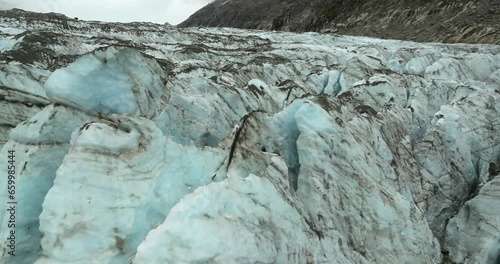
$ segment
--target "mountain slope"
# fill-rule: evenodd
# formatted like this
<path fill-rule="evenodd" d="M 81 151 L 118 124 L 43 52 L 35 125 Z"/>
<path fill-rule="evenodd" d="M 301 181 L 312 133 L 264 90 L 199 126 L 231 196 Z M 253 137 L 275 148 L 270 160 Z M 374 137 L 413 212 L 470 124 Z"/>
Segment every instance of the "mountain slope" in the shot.
<path fill-rule="evenodd" d="M 500 2 L 493 0 L 467 0 L 449 1 L 427 0 L 314 0 L 257 0 L 253 1 L 237 0 L 216 0 L 194 14 L 179 26 L 184 27 L 192 26 L 231 27 L 254 29 L 294 31 L 296 32 L 311 31 L 330 32 L 349 35 L 359 35 L 383 38 L 411 40 L 423 42 L 455 42 L 500 44 Z"/>

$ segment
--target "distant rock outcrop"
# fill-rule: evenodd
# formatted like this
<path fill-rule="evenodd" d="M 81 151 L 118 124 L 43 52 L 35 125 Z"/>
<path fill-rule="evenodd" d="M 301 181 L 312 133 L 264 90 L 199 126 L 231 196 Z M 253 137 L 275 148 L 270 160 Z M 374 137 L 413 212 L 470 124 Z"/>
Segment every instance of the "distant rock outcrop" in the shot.
<path fill-rule="evenodd" d="M 449 1 L 427 0 L 318 0 L 257 0 L 253 1 L 239 0 L 216 0 L 194 14 L 180 25 L 181 27 L 196 26 L 223 27 L 232 27 L 250 29 L 277 30 L 301 32 L 308 31 L 314 31 L 336 33 L 350 35 L 359 35 L 382 38 L 410 40 L 424 42 L 446 42 L 479 43 L 500 44 L 500 2 L 496 0 L 465 0 Z"/>

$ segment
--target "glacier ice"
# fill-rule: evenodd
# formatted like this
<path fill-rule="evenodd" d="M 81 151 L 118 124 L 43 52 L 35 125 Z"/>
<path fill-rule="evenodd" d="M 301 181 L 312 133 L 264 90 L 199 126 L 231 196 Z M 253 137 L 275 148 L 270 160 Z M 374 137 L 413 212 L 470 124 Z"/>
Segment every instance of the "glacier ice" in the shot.
<path fill-rule="evenodd" d="M 42 203 L 48 192 L 52 187 L 58 169 L 61 165 L 69 149 L 69 140 L 73 130 L 90 119 L 87 115 L 76 110 L 60 106 L 49 105 L 39 113 L 22 123 L 12 130 L 10 135 L 12 139 L 2 149 L 2 155 L 6 158 L 8 150 L 16 150 L 16 165 L 17 169 L 16 192 L 19 205 L 16 212 L 17 226 L 22 228 L 16 228 L 18 233 L 17 248 L 19 256 L 15 261 L 22 263 L 33 263 L 37 256 L 32 252 L 37 252 L 40 246 L 41 233 L 38 229 L 39 223 L 39 217 L 42 211 Z M 7 226 L 8 218 L 4 217 L 6 210 L 1 210 L 2 227 Z M 3 229 L 0 234 L 3 242 L 8 235 L 7 229 Z M 0 182 L 1 186 L 6 186 L 7 176 L 3 174 Z M 7 159 L 0 159 L 2 166 L 7 167 Z M 1 195 L 3 201 L 7 201 L 6 193 Z"/>
<path fill-rule="evenodd" d="M 201 188 L 186 197 L 171 210 L 164 223 L 150 233 L 146 239 L 139 247 L 134 263 L 205 263 L 211 261 L 215 263 L 270 263 L 274 262 L 283 263 L 294 263 L 317 262 L 320 248 L 318 240 L 308 228 L 304 220 L 296 210 L 285 200 L 268 179 L 251 174 L 247 178 L 231 177 L 219 183 L 212 183 Z M 287 168 L 281 164 L 282 169 Z"/>
<path fill-rule="evenodd" d="M 152 118 L 159 107 L 157 104 L 163 93 L 165 78 L 163 71 L 155 60 L 145 58 L 135 49 L 116 49 L 110 48 L 103 51 L 97 50 L 91 55 L 83 56 L 66 68 L 56 70 L 45 83 L 45 90 L 52 101 L 73 106 L 89 113 L 135 115 Z"/>
<path fill-rule="evenodd" d="M 116 24 L 68 20 L 66 30 L 56 21 L 44 20 L 29 24 L 23 18 L 1 19 L 2 26 L 0 62 L 0 138 L 3 158 L 10 149 L 17 152 L 17 257 L 9 257 L 5 242 L 7 235 L 5 202 L 1 203 L 0 263 L 84 263 L 427 263 L 496 263 L 499 258 L 498 180 L 500 160 L 500 54 L 499 46 L 430 44 L 311 33 L 301 34 L 215 28 L 176 28 L 152 24 Z M 6 186 L 6 172 L 0 171 L 0 186 Z M 34 37 L 47 45 L 29 42 Z M 29 51 L 41 56 L 23 57 Z M 0 192 L 1 201 L 6 201 L 6 192 Z M 6 167 L 6 159 L 0 158 L 0 166 Z"/>

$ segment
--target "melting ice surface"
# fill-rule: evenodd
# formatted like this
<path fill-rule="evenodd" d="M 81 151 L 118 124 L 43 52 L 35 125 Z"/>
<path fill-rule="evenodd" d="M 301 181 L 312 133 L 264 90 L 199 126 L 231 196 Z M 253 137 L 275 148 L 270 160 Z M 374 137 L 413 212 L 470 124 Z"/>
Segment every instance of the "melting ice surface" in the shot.
<path fill-rule="evenodd" d="M 278 33 L 224 29 L 179 29 L 153 24 L 113 24 L 114 30 L 99 22 L 69 21 L 66 29 L 50 19 L 28 24 L 21 18 L 0 20 L 5 26 L 0 37 L 1 64 L 0 73 L 0 138 L 4 158 L 9 150 L 16 150 L 16 257 L 9 256 L 6 204 L 6 192 L 1 191 L 0 263 L 136 263 L 443 263 L 497 263 L 500 255 L 500 177 L 500 47 L 492 46 L 426 44 L 333 35 Z M 45 46 L 27 40 L 44 35 L 49 28 L 52 34 Z M 44 56 L 25 58 L 19 54 L 28 48 Z M 1 171 L 0 186 L 6 190 L 6 170 Z M 11 39 L 21 33 L 25 36 L 16 40 L 23 45 L 12 44 Z M 6 168 L 7 159 L 1 158 L 0 167 Z"/>

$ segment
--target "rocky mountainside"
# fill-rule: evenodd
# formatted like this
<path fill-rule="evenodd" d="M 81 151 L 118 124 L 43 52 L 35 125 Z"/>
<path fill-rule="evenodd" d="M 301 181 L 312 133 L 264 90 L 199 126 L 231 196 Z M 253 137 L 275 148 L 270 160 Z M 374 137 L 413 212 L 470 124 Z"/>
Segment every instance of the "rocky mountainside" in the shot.
<path fill-rule="evenodd" d="M 0 12 L 0 115 L 1 139 L 0 178 L 0 263 L 73 264 L 106 263 L 120 264 L 201 263 L 282 263 L 369 264 L 432 263 L 497 264 L 500 260 L 500 51 L 499 45 L 434 44 L 310 33 L 303 34 L 220 28 L 182 28 L 146 23 L 127 24 L 80 21 L 55 14 L 38 14 L 17 10 Z M 14 215 L 8 202 L 16 202 Z M 5 170 L 13 162 L 15 171 Z M 15 194 L 6 192 L 13 185 Z"/>
<path fill-rule="evenodd" d="M 479 43 L 500 44 L 500 2 L 496 0 L 464 0 L 450 1 L 428 0 L 256 0 L 252 1 L 240 0 L 216 0 L 194 14 L 180 25 L 185 27 L 192 26 L 231 27 L 251 29 L 294 31 L 296 32 L 313 31 L 376 37 L 381 38 L 410 40 L 423 42 L 472 43 Z"/>

